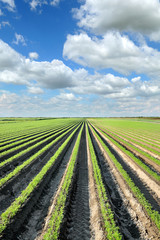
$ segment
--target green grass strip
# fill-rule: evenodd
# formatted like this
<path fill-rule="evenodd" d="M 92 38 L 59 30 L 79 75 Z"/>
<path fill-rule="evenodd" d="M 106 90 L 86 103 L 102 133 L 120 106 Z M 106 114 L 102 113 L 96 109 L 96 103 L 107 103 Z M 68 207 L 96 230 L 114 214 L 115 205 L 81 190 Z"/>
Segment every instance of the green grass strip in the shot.
<path fill-rule="evenodd" d="M 0 227 L 0 234 L 4 231 L 13 218 L 24 203 L 29 197 L 30 195 L 41 181 L 43 181 L 43 179 L 46 175 L 49 170 L 53 165 L 54 163 L 68 143 L 78 128 L 79 126 L 69 135 L 69 136 L 65 141 L 59 148 L 56 152 L 50 159 L 42 169 L 33 179 L 29 184 L 26 189 L 22 191 L 18 198 L 15 199 L 15 200 L 5 212 L 1 214 L 0 221 L 1 222 Z"/>
<path fill-rule="evenodd" d="M 52 239 L 53 240 L 57 240 L 59 235 L 60 229 L 61 224 L 64 216 L 64 210 L 66 201 L 68 194 L 69 188 L 71 184 L 75 167 L 75 163 L 77 158 L 78 151 L 80 143 L 82 132 L 84 125 L 83 123 L 83 126 L 82 126 L 76 141 L 75 146 L 73 150 L 71 160 L 69 163 L 66 175 L 63 183 L 57 200 L 56 205 L 52 213 L 52 215 L 49 222 L 49 227 L 47 231 L 43 237 L 44 240 Z"/>
<path fill-rule="evenodd" d="M 111 209 L 107 196 L 103 182 L 101 174 L 101 171 L 98 164 L 94 149 L 92 143 L 90 135 L 89 136 L 88 125 L 86 129 L 89 146 L 89 147 L 92 163 L 94 175 L 94 178 L 96 182 L 97 191 L 100 202 L 101 212 L 104 222 L 104 226 L 106 234 L 106 239 L 111 240 L 118 240 L 122 239 L 122 237 L 119 231 L 119 227 L 116 226 L 114 219 L 114 214 Z"/>
<path fill-rule="evenodd" d="M 140 203 L 144 208 L 148 215 L 155 224 L 160 231 L 160 215 L 158 212 L 158 211 L 153 210 L 152 206 L 146 199 L 143 193 L 141 193 L 140 189 L 136 186 L 127 173 L 123 168 L 122 166 L 115 157 L 110 151 L 103 141 L 92 127 L 91 127 L 95 135 L 100 142 L 103 147 L 108 155 L 115 165 L 132 191 L 133 193 L 136 197 Z"/>

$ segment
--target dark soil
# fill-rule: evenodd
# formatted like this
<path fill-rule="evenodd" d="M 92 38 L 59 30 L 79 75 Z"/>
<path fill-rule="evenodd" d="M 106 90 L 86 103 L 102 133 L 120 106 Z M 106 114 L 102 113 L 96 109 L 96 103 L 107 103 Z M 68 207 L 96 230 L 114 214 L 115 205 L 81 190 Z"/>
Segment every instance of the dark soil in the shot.
<path fill-rule="evenodd" d="M 135 184 L 140 190 L 144 195 L 145 197 L 152 206 L 152 208 L 160 213 L 160 207 L 158 203 L 152 195 L 154 195 L 153 194 L 149 188 L 140 178 L 136 172 L 132 169 L 131 168 L 123 159 L 119 154 L 118 152 L 114 150 L 106 140 L 100 135 L 99 136 L 102 138 L 106 145 L 119 162 Z M 96 133 L 98 134 L 98 132 Z"/>
<path fill-rule="evenodd" d="M 37 187 L 32 193 L 29 198 L 22 207 L 13 220 L 7 228 L 3 233 L 1 240 L 17 240 L 19 239 L 24 240 L 33 239 L 37 236 L 38 232 L 42 227 L 44 219 L 47 214 L 51 199 L 52 199 L 57 189 L 64 172 L 71 153 L 73 148 L 73 143 L 72 143 L 75 139 L 76 132 L 57 160 L 56 161 L 52 168 L 48 171 L 46 175 Z"/>
<path fill-rule="evenodd" d="M 85 129 L 84 127 L 82 134 L 79 151 L 77 159 L 77 163 L 75 176 L 71 192 L 70 197 L 68 197 L 68 201 L 66 211 L 65 220 L 61 229 L 60 235 L 60 239 L 63 240 L 68 240 L 66 239 L 75 240 L 88 240 L 91 238 L 90 229 L 90 219 L 89 198 L 88 173 L 87 149 L 86 146 Z"/>
<path fill-rule="evenodd" d="M 115 219 L 118 225 L 123 236 L 123 239 L 127 240 L 140 239 L 140 233 L 138 228 L 134 222 L 132 218 L 132 217 L 128 211 L 121 195 L 116 181 L 111 173 L 111 170 L 104 157 L 97 143 L 94 138 L 90 130 L 91 137 L 96 155 L 103 179 L 107 194 L 111 207 L 114 212 L 115 216 Z"/>

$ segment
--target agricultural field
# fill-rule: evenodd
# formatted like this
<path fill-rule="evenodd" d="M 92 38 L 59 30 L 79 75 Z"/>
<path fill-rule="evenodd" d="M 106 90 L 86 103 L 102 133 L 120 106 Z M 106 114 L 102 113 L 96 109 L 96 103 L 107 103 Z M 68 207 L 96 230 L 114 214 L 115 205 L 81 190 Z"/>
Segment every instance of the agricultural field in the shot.
<path fill-rule="evenodd" d="M 24 119 L 0 119 L 0 240 L 7 240 L 73 240 L 85 240 L 89 239 L 102 240 L 106 239 L 110 240 L 131 239 L 156 240 L 160 239 L 160 119 L 140 118 L 129 119 L 121 118 L 92 118 L 87 119 L 79 118 L 49 119 L 42 118 Z"/>

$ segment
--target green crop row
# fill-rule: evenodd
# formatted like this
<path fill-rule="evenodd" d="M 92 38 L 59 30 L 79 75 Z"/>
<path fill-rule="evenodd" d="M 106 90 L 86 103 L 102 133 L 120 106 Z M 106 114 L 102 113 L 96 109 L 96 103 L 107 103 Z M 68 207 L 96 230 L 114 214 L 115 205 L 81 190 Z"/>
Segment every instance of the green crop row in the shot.
<path fill-rule="evenodd" d="M 138 199 L 139 203 L 143 206 L 148 215 L 155 224 L 160 231 L 160 214 L 156 211 L 152 209 L 152 205 L 147 201 L 144 195 L 144 193 L 143 195 L 138 187 L 137 187 L 128 174 L 123 168 L 122 166 L 115 157 L 110 151 L 103 141 L 92 127 L 91 127 L 95 135 L 100 142 L 106 152 L 110 158 L 113 162 L 116 167 L 121 174 L 128 185 L 137 199 Z"/>
<path fill-rule="evenodd" d="M 158 155 L 160 155 L 160 152 L 152 148 L 147 146 L 147 145 L 141 143 L 133 139 L 128 138 L 130 137 L 125 136 L 125 139 L 126 139 L 138 145 L 144 148 L 145 149 L 146 149 Z M 111 133 L 110 134 L 116 137 L 117 138 L 118 138 L 131 146 L 132 146 L 131 143 L 129 143 L 125 140 L 121 138 L 124 136 L 118 136 L 117 134 Z M 145 153 L 145 151 L 142 151 L 141 149 L 141 151 Z M 138 148 L 136 146 L 133 147 Z M 153 145 L 151 144 L 150 144 L 151 146 Z M 150 156 L 149 153 L 148 156 Z"/>
<path fill-rule="evenodd" d="M 160 165 L 160 161 L 154 157 L 142 150 L 128 142 L 115 134 L 109 132 L 109 135 L 107 133 L 108 132 L 103 131 L 105 135 L 106 134 L 107 134 L 107 136 L 111 137 L 112 138 L 112 135 L 115 139 L 112 140 L 114 140 L 118 142 L 120 141 L 134 150 L 135 150 L 139 153 L 153 161 L 159 165 Z M 151 150 L 150 149 L 146 147 L 146 149 L 147 149 Z M 143 147 L 145 146 L 141 144 Z M 97 129 L 101 130 L 100 128 Z"/>
<path fill-rule="evenodd" d="M 101 130 L 100 129 L 98 130 L 102 133 L 113 143 L 120 149 L 124 152 L 125 152 L 127 156 L 128 156 L 132 159 L 141 167 L 148 173 L 156 180 L 160 181 L 160 177 L 157 173 L 153 171 L 138 158 L 131 152 L 128 150 L 115 140 L 109 136 Z"/>
<path fill-rule="evenodd" d="M 23 146 L 24 145 L 20 145 L 26 142 L 29 142 L 29 139 L 31 142 L 32 138 L 34 142 L 34 139 L 38 139 L 38 137 L 44 137 L 52 133 L 54 133 L 54 132 L 64 128 L 65 127 L 56 127 L 58 128 L 54 127 L 56 128 L 43 132 L 42 131 L 39 133 L 35 134 L 31 136 L 30 135 L 25 138 L 21 140 L 17 139 L 17 141 L 10 144 L 8 144 L 4 146 L 0 147 L 0 151 L 5 151 L 5 149 L 9 147 L 13 149 L 14 146 L 16 145 L 21 146 L 19 145 Z M 1 155 L 2 157 L 2 152 Z"/>
<path fill-rule="evenodd" d="M 40 136 L 35 139 L 33 139 L 22 144 L 12 148 L 6 151 L 2 152 L 0 156 L 3 157 L 8 154 L 18 150 L 19 150 L 20 152 L 21 148 L 26 147 L 31 144 L 33 145 L 35 142 L 40 141 L 42 140 L 45 136 L 47 140 L 47 136 L 51 134 L 51 131 L 50 133 L 46 133 L 45 135 Z M 54 134 L 54 133 L 58 131 L 56 130 L 55 129 L 52 133 Z"/>
<path fill-rule="evenodd" d="M 13 219 L 17 213 L 29 198 L 31 194 L 35 189 L 43 180 L 46 176 L 49 170 L 54 164 L 56 160 L 60 155 L 71 139 L 78 128 L 79 126 L 69 135 L 69 136 L 65 141 L 59 148 L 56 152 L 50 159 L 38 174 L 34 177 L 25 190 L 23 190 L 21 194 L 17 197 L 7 210 L 1 214 L 0 219 L 0 234 L 4 233 L 3 232 L 7 227 Z"/>
<path fill-rule="evenodd" d="M 30 164 L 41 155 L 46 151 L 54 144 L 64 137 L 64 135 L 65 135 L 74 127 L 70 128 L 69 129 L 67 132 L 65 132 L 51 142 L 37 152 L 24 162 L 3 178 L 0 179 L 0 188 L 8 181 L 13 177 L 15 177 L 22 169 L 26 167 Z"/>
<path fill-rule="evenodd" d="M 160 149 L 160 146 L 156 145 L 155 143 L 150 140 L 147 141 L 146 139 L 143 139 L 141 135 L 139 137 L 136 135 L 132 133 L 130 135 L 127 131 L 127 133 L 124 131 L 119 131 L 115 130 L 116 134 L 118 134 L 120 136 L 124 137 L 130 141 L 131 141 L 139 145 L 141 144 L 144 146 L 142 147 L 147 147 L 147 145 L 151 145 L 149 146 L 154 147 Z M 143 143 L 145 144 L 142 144 Z M 160 155 L 160 152 L 159 153 Z"/>
<path fill-rule="evenodd" d="M 78 136 L 72 153 L 71 159 L 68 166 L 64 180 L 59 194 L 57 199 L 56 204 L 49 222 L 47 232 L 44 234 L 43 239 L 46 240 L 50 239 L 55 240 L 57 240 L 59 235 L 60 229 L 61 224 L 64 217 L 64 210 L 66 201 L 68 194 L 69 188 L 71 184 L 73 177 L 74 170 L 80 143 L 82 131 L 84 126 L 84 123 L 83 126 L 82 126 Z"/>
<path fill-rule="evenodd" d="M 6 144 L 24 137 L 29 135 L 33 134 L 33 135 L 39 132 L 40 134 L 40 132 L 54 129 L 56 127 L 60 127 L 64 126 L 64 127 L 71 124 L 74 124 L 80 120 L 78 119 L 53 119 L 55 120 L 36 121 L 25 122 L 21 123 L 5 124 L 6 125 L 2 128 L 0 125 L 0 136 L 1 140 L 0 141 L 0 145 Z M 2 139 L 3 137 L 3 141 Z"/>
<path fill-rule="evenodd" d="M 128 119 L 108 118 L 109 119 L 106 118 L 102 119 L 92 119 L 89 121 L 95 125 L 100 125 L 109 129 L 114 129 L 115 132 L 117 129 L 121 129 L 122 131 L 126 131 L 126 132 L 130 131 L 134 133 L 136 133 L 140 136 L 143 136 L 152 138 L 157 140 L 158 139 L 159 139 L 160 128 L 160 124 L 148 122 L 142 122 L 136 121 L 133 119 Z"/>
<path fill-rule="evenodd" d="M 96 184 L 97 191 L 101 209 L 101 213 L 103 218 L 104 223 L 104 227 L 106 235 L 106 239 L 111 240 L 118 240 L 122 239 L 122 237 L 119 231 L 119 229 L 116 225 L 114 219 L 114 214 L 111 209 L 107 196 L 103 182 L 101 174 L 101 171 L 98 165 L 97 159 L 95 153 L 92 143 L 90 135 L 89 134 L 88 127 L 87 125 L 86 129 L 89 147 L 90 154 L 93 168 L 94 177 Z"/>
<path fill-rule="evenodd" d="M 63 130 L 62 130 L 57 133 L 53 134 L 54 135 L 47 137 L 49 138 L 44 139 L 41 141 L 32 146 L 31 146 L 24 150 L 18 153 L 4 161 L 0 163 L 0 167 L 2 167 L 7 164 L 10 163 L 16 159 L 20 157 L 28 152 L 41 145 L 42 144 L 43 144 L 49 140 L 50 140 L 54 137 L 55 137 L 60 134 L 60 133 L 64 131 L 64 128 Z M 76 126 L 74 126 L 71 128 L 69 127 L 68 126 L 65 130 L 67 131 L 66 133 L 72 129 L 74 127 Z"/>

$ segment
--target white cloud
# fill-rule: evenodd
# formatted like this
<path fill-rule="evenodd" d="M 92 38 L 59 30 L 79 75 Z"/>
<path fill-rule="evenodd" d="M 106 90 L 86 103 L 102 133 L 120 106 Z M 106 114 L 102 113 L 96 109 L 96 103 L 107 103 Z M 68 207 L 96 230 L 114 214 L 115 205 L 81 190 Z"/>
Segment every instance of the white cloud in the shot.
<path fill-rule="evenodd" d="M 0 16 L 4 15 L 3 14 L 2 10 L 0 8 Z"/>
<path fill-rule="evenodd" d="M 32 11 L 33 10 L 37 10 L 38 7 L 43 7 L 41 6 L 46 5 L 57 6 L 59 4 L 60 0 L 48 0 L 50 1 L 46 0 L 31 0 L 29 3 Z"/>
<path fill-rule="evenodd" d="M 10 26 L 10 23 L 7 21 L 2 21 L 0 24 L 0 30 L 2 27 L 9 26 Z"/>
<path fill-rule="evenodd" d="M 6 8 L 10 11 L 14 11 L 16 7 L 15 4 L 14 0 L 0 0 L 0 2 L 4 3 Z"/>
<path fill-rule="evenodd" d="M 17 45 L 21 44 L 20 43 L 24 46 L 26 46 L 26 42 L 23 36 L 20 34 L 15 33 L 15 40 L 13 40 L 13 43 Z"/>
<path fill-rule="evenodd" d="M 17 71 L 17 69 L 21 62 L 21 65 L 25 60 L 25 58 L 21 55 L 18 53 L 6 43 L 1 40 L 0 41 L 0 71 Z"/>
<path fill-rule="evenodd" d="M 41 7 L 43 5 L 47 5 L 48 4 L 46 0 L 31 0 L 33 1 L 29 1 L 31 2 L 29 3 L 31 7 L 31 10 L 36 10 L 36 8 L 40 6 Z"/>
<path fill-rule="evenodd" d="M 156 41 L 160 39 L 160 24 L 159 26 L 160 18 L 160 2 L 157 0 L 140 0 L 142 1 L 134 0 L 125 1 L 117 0 L 100 0 L 102 1 L 96 0 L 85 0 L 84 4 L 78 9 L 74 9 L 74 16 L 79 20 L 78 25 L 85 28 L 89 29 L 94 32 L 100 34 L 105 34 L 108 30 L 127 31 L 139 32 L 143 34 L 148 35 L 151 39 Z"/>
<path fill-rule="evenodd" d="M 99 117 L 104 116 L 143 116 L 158 116 L 160 112 L 160 107 L 159 103 L 160 99 L 160 96 L 150 98 L 142 97 L 138 99 L 134 97 L 126 98 L 125 97 L 112 99 L 101 96 L 93 100 L 88 96 L 83 98 L 71 93 L 67 92 L 62 92 L 47 100 L 44 100 L 41 96 L 37 96 L 31 95 L 30 96 L 20 95 L 13 93 L 5 91 L 0 91 L 0 117 L 9 116 L 15 117 L 19 116 L 30 117 L 42 116 L 49 117 L 62 117 L 87 116 L 95 116 Z"/>
<path fill-rule="evenodd" d="M 34 94 L 43 94 L 44 92 L 42 88 L 35 86 L 28 86 L 28 89 L 29 93 Z"/>
<path fill-rule="evenodd" d="M 70 112 L 71 116 L 97 116 L 97 110 L 100 116 L 108 112 L 108 114 L 118 114 L 119 109 L 121 109 L 123 114 L 127 113 L 129 106 L 128 101 L 131 105 L 131 109 L 134 109 L 135 103 L 140 102 L 142 107 L 138 106 L 140 113 L 143 113 L 145 103 L 147 107 L 151 106 L 150 113 L 157 113 L 159 108 L 157 104 L 160 97 L 160 85 L 159 78 L 148 81 L 142 81 L 141 76 L 136 76 L 130 81 L 124 77 L 115 76 L 112 74 L 101 74 L 97 72 L 91 74 L 83 68 L 75 70 L 73 70 L 67 66 L 61 61 L 55 59 L 51 62 L 45 61 L 41 62 L 28 59 L 18 53 L 1 40 L 0 43 L 0 81 L 6 83 L 19 84 L 26 86 L 29 93 L 34 94 L 27 97 L 1 91 L 0 100 L 0 115 L 3 116 L 4 112 L 11 116 L 13 115 L 34 116 L 68 116 Z M 53 90 L 56 89 L 60 89 L 61 93 L 45 101 L 41 97 L 37 97 L 37 95 L 45 94 L 48 90 L 47 89 Z M 92 97 L 97 99 L 97 102 L 92 100 Z M 130 101 L 134 99 L 134 104 Z M 154 107 L 154 102 L 156 102 L 155 106 L 157 110 Z M 147 105 L 149 101 L 151 105 Z M 28 111 L 32 108 L 32 112 Z M 126 106 L 125 100 L 128 105 Z"/>
<path fill-rule="evenodd" d="M 34 52 L 30 52 L 29 54 L 29 58 L 33 60 L 34 59 L 38 59 L 39 56 L 38 53 Z"/>
<path fill-rule="evenodd" d="M 134 83 L 135 83 L 141 80 L 141 77 L 139 76 L 134 78 L 133 78 L 130 80 Z"/>
<path fill-rule="evenodd" d="M 145 43 L 139 46 L 130 40 L 126 35 L 122 35 L 117 32 L 109 32 L 99 39 L 95 37 L 92 38 L 85 33 L 81 33 L 77 35 L 68 35 L 64 47 L 63 52 L 63 56 L 80 64 L 84 66 L 87 66 L 99 69 L 111 68 L 123 74 L 128 74 L 134 71 L 139 74 L 142 73 L 148 74 L 151 76 L 159 76 L 160 72 L 160 52 L 150 47 Z"/>
<path fill-rule="evenodd" d="M 53 6 L 57 6 L 60 2 L 60 0 L 53 0 L 53 2 L 52 0 L 50 4 Z"/>

